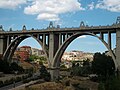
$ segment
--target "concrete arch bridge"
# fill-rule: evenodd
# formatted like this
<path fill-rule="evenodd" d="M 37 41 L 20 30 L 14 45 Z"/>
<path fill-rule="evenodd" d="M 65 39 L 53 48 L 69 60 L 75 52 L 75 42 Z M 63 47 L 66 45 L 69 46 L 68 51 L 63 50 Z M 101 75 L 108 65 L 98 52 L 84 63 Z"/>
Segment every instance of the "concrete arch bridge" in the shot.
<path fill-rule="evenodd" d="M 11 28 L 10 31 L 4 31 L 1 25 L 0 28 L 0 54 L 2 59 L 10 61 L 14 53 L 14 52 L 19 44 L 25 39 L 29 37 L 32 37 L 38 41 L 45 53 L 48 60 L 49 69 L 50 67 L 51 69 L 51 73 L 52 77 L 58 77 L 58 75 L 59 75 L 57 71 L 59 70 L 60 60 L 65 50 L 70 43 L 75 39 L 80 36 L 84 35 L 88 35 L 93 36 L 97 38 L 105 45 L 112 57 L 114 61 L 116 69 L 118 69 L 120 72 L 120 17 L 118 17 L 116 23 L 112 24 L 113 25 L 101 26 L 89 26 L 84 24 L 84 22 L 81 22 L 79 27 L 65 28 L 60 28 L 60 26 L 54 27 L 52 22 L 50 22 L 49 26 L 45 29 L 35 29 L 27 30 L 25 25 L 24 25 L 22 30 L 11 31 L 13 30 Z M 112 43 L 111 40 L 112 39 L 111 34 L 112 34 L 115 33 L 116 35 L 116 53 L 113 53 L 112 49 L 111 48 Z M 109 41 L 105 41 L 104 36 L 104 34 L 107 34 L 108 40 Z"/>

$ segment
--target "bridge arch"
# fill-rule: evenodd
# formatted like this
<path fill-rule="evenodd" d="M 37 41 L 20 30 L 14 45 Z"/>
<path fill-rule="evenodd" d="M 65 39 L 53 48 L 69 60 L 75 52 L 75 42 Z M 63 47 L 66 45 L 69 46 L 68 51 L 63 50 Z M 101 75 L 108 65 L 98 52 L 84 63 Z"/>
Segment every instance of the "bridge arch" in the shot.
<path fill-rule="evenodd" d="M 118 66 L 116 60 L 116 56 L 115 55 L 106 42 L 100 37 L 93 33 L 85 32 L 81 33 L 76 33 L 72 35 L 64 41 L 62 45 L 60 47 L 55 55 L 53 62 L 53 67 L 59 67 L 59 61 L 61 58 L 64 52 L 68 46 L 72 41 L 78 37 L 83 35 L 87 35 L 94 36 L 95 37 L 103 43 L 108 50 L 113 59 L 115 66 L 116 70 Z"/>
<path fill-rule="evenodd" d="M 9 45 L 3 55 L 3 60 L 7 60 L 8 62 L 11 62 L 9 61 L 8 60 L 12 60 L 11 59 L 16 49 L 21 42 L 26 39 L 30 37 L 34 38 L 41 46 L 43 49 L 43 45 L 41 41 L 42 40 L 40 40 L 34 36 L 32 35 L 28 35 L 30 34 L 26 35 L 21 35 L 17 37 L 14 39 L 13 40 Z M 43 50 L 45 53 L 45 55 L 48 61 L 48 52 L 47 54 L 46 49 L 45 46 Z"/>

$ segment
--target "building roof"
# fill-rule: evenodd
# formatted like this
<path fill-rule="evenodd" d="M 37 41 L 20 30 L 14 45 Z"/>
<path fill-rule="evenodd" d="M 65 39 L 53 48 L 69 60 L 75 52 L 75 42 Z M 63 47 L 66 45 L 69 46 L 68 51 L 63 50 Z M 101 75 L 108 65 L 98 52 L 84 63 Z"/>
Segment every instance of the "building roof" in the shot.
<path fill-rule="evenodd" d="M 23 47 L 19 47 L 22 48 L 32 48 L 29 46 L 21 46 Z"/>

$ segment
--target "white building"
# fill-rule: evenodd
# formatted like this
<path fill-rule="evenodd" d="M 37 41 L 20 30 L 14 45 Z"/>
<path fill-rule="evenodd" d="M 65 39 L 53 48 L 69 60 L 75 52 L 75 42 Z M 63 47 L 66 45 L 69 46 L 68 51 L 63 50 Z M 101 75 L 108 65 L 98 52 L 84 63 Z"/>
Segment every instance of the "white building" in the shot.
<path fill-rule="evenodd" d="M 68 52 L 65 52 L 63 55 L 61 60 L 64 61 L 82 61 L 88 59 L 91 61 L 93 60 L 93 53 L 85 53 L 81 51 L 72 51 Z"/>
<path fill-rule="evenodd" d="M 33 48 L 31 48 L 32 54 L 32 55 L 41 56 L 45 56 L 45 55 L 44 51 L 39 49 Z"/>

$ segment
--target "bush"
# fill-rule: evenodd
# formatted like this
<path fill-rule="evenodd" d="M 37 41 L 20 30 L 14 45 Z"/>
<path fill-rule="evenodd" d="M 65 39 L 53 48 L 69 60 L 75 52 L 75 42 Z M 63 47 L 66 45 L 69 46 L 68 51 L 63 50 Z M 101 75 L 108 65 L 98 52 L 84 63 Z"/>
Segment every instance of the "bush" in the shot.
<path fill-rule="evenodd" d="M 13 83 L 13 79 L 8 80 L 4 81 L 4 86 L 8 85 Z"/>
<path fill-rule="evenodd" d="M 24 75 L 26 76 L 22 76 L 22 78 L 23 80 L 29 77 L 27 76 L 29 75 Z"/>
<path fill-rule="evenodd" d="M 80 67 L 74 66 L 76 67 L 72 67 L 71 74 L 71 75 L 80 76 L 81 74 L 82 68 Z"/>
<path fill-rule="evenodd" d="M 31 81 L 31 79 L 25 79 L 24 78 L 23 83 L 27 83 Z"/>
<path fill-rule="evenodd" d="M 44 65 L 42 65 L 40 69 L 40 77 L 42 78 L 46 81 L 50 81 L 51 80 L 51 76 L 50 73 L 49 73 Z"/>
<path fill-rule="evenodd" d="M 0 72 L 3 72 L 7 74 L 10 73 L 11 70 L 8 62 L 6 61 L 0 60 Z"/>
<path fill-rule="evenodd" d="M 120 90 L 120 78 L 116 77 L 112 77 L 112 78 L 107 80 L 105 83 L 105 90 Z"/>
<path fill-rule="evenodd" d="M 46 81 L 50 81 L 51 80 L 51 76 L 49 72 L 47 72 L 44 77 L 45 82 Z"/>
<path fill-rule="evenodd" d="M 104 54 L 99 53 L 95 53 L 93 58 L 92 67 L 93 73 L 97 74 L 99 76 L 104 76 L 107 80 L 107 76 L 108 77 L 115 74 L 115 65 L 113 61 L 112 57 L 108 56 L 103 53 Z"/>
<path fill-rule="evenodd" d="M 3 85 L 3 81 L 0 81 L 0 87 L 4 86 Z"/>
<path fill-rule="evenodd" d="M 70 80 L 69 80 L 65 82 L 65 86 L 70 86 Z"/>
<path fill-rule="evenodd" d="M 24 71 L 24 69 L 16 63 L 14 62 L 12 63 L 11 63 L 10 67 L 12 71 L 18 71 L 19 73 L 23 73 Z"/>
<path fill-rule="evenodd" d="M 7 74 L 12 73 L 14 71 L 19 71 L 21 73 L 25 72 L 23 71 L 25 70 L 16 63 L 15 62 L 11 63 L 11 64 L 4 60 L 5 61 L 1 60 L 0 61 L 0 72 L 3 72 Z"/>
<path fill-rule="evenodd" d="M 105 90 L 105 88 L 104 83 L 100 82 L 98 88 L 98 90 Z"/>
<path fill-rule="evenodd" d="M 90 80 L 96 82 L 98 81 L 98 77 L 94 76 L 96 77 L 90 77 Z"/>
<path fill-rule="evenodd" d="M 20 77 L 16 77 L 15 81 L 18 82 L 22 80 L 22 78 Z"/>

